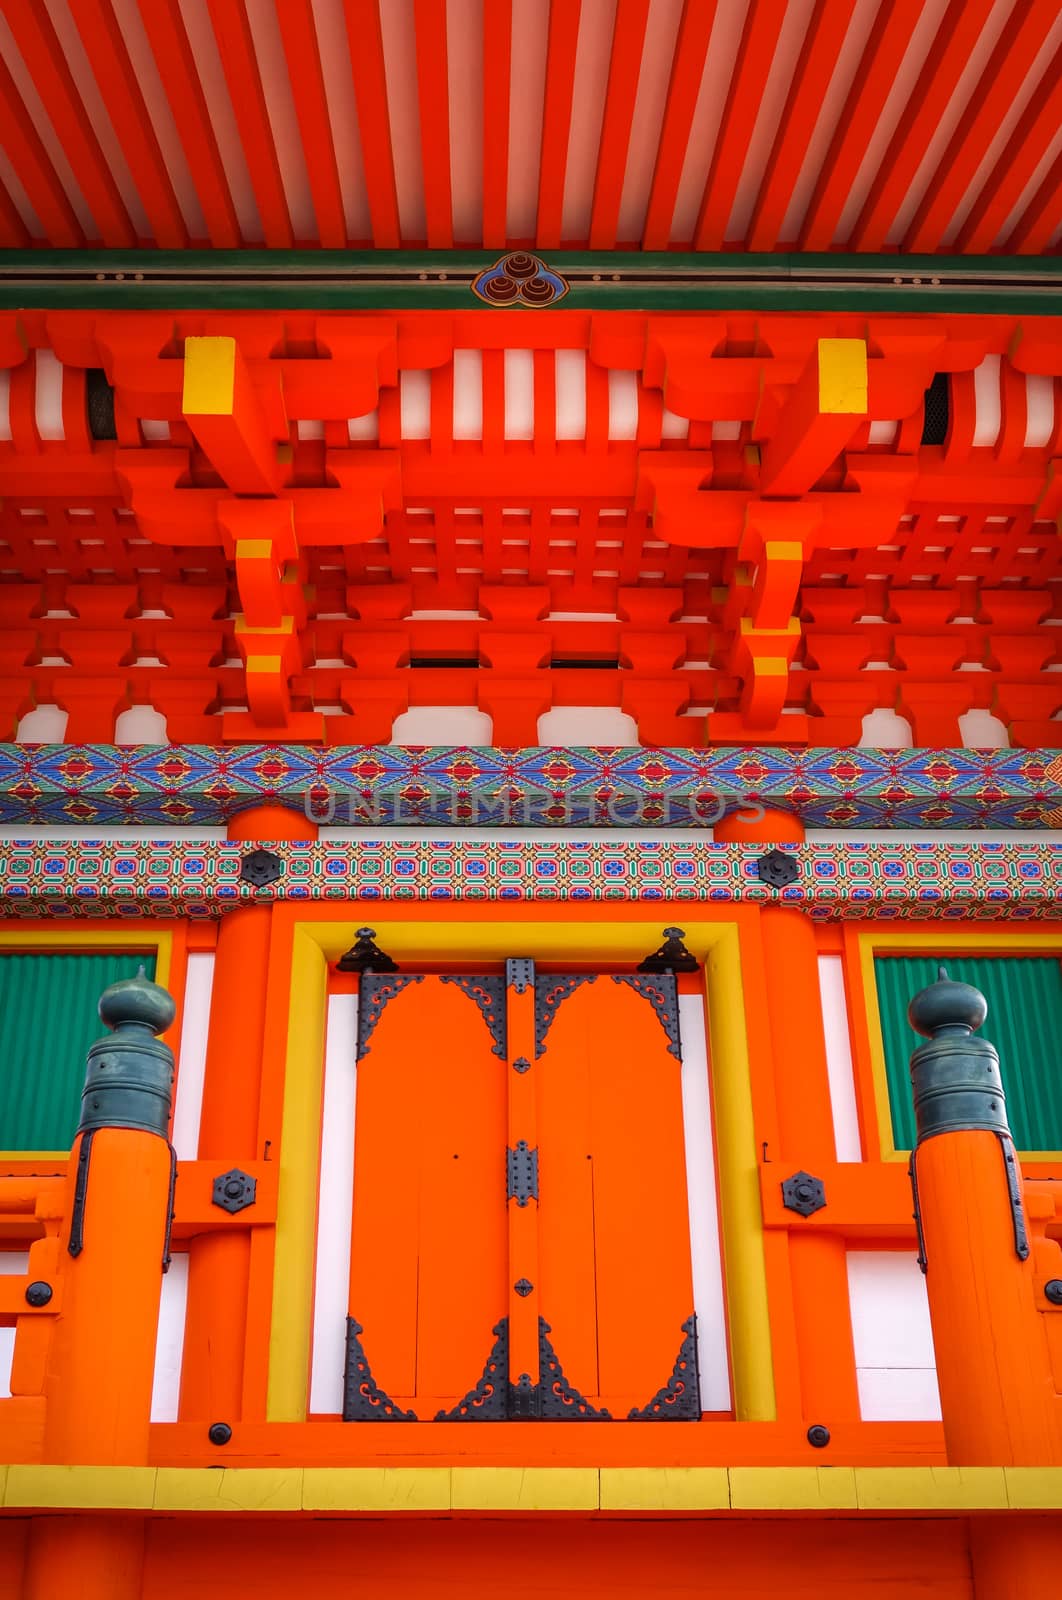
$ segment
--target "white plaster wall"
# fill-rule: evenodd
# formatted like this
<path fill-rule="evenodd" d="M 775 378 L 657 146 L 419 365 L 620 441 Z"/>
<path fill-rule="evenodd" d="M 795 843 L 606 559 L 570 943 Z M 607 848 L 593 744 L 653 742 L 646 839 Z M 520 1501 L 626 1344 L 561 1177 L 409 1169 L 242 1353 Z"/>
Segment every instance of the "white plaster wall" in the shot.
<path fill-rule="evenodd" d="M 173 1122 L 172 1142 L 180 1160 L 197 1158 L 215 957 L 213 952 L 195 952 L 188 955 Z"/>
<path fill-rule="evenodd" d="M 390 743 L 397 745 L 429 745 L 482 746 L 491 744 L 493 725 L 491 717 L 474 706 L 418 706 L 401 714 L 394 720 Z"/>
<path fill-rule="evenodd" d="M 309 1410 L 316 1413 L 337 1414 L 342 1412 L 346 1319 L 348 1313 L 357 1067 L 358 1000 L 355 994 L 331 995 L 328 1004 L 325 1053 L 321 1153 Z"/>
<path fill-rule="evenodd" d="M 595 706 L 567 706 L 553 708 L 538 719 L 538 741 L 540 745 L 560 747 L 597 746 L 613 746 L 632 747 L 638 744 L 637 724 L 634 718 L 615 707 Z"/>
<path fill-rule="evenodd" d="M 169 1268 L 162 1281 L 151 1411 L 151 1420 L 155 1422 L 177 1421 L 186 1317 L 189 1261 L 187 1253 L 173 1253 Z"/>
<path fill-rule="evenodd" d="M 856 1162 L 863 1160 L 852 1057 L 843 962 L 839 955 L 827 954 L 818 956 L 818 971 L 826 1047 L 827 1067 L 837 1161 Z"/>
<path fill-rule="evenodd" d="M 681 1078 L 694 1306 L 696 1316 L 701 1405 L 703 1411 L 724 1411 L 730 1408 L 731 1396 L 721 1250 L 717 1198 L 714 1134 L 710 1098 L 705 1006 L 701 994 L 679 996 L 679 1022 L 682 1057 Z"/>
<path fill-rule="evenodd" d="M 869 1421 L 939 1421 L 941 1414 L 926 1285 L 912 1251 L 850 1251 L 847 1256 L 850 1303 L 861 1417 Z"/>

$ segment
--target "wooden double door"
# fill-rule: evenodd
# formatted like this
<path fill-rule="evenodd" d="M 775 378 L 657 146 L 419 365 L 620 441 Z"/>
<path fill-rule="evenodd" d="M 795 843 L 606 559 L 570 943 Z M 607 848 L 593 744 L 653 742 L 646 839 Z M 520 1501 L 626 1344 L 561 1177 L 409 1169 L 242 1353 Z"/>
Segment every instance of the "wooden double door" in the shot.
<path fill-rule="evenodd" d="M 345 1420 L 688 1419 L 700 1416 L 689 1236 L 676 983 L 673 974 L 541 974 L 528 959 L 513 959 L 502 974 L 363 974 L 360 981 L 352 1246 L 344 1414 Z"/>

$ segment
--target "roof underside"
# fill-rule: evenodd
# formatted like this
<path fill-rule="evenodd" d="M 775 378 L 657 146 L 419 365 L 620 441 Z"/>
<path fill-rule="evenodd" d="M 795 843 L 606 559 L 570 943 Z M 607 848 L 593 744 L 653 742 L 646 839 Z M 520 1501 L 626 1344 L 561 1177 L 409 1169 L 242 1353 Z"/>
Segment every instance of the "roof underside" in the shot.
<path fill-rule="evenodd" d="M 616 0 L 206 0 L 4 0 L 0 22 L 0 247 L 368 247 L 594 248 L 1040 253 L 1057 250 L 1062 228 L 1062 11 L 1047 0 Z"/>

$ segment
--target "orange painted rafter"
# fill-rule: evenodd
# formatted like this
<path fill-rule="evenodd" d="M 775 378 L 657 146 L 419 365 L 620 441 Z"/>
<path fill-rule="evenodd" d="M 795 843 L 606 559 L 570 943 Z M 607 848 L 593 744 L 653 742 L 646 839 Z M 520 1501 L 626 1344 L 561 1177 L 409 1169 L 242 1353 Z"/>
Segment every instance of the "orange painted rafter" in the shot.
<path fill-rule="evenodd" d="M 778 248 L 782 227 L 822 106 L 855 6 L 855 0 L 817 0 L 794 73 L 792 83 L 751 218 L 745 245 L 752 251 L 770 251 Z"/>
<path fill-rule="evenodd" d="M 540 249 L 556 248 L 560 244 L 564 194 L 572 109 L 577 42 L 582 0 L 563 0 L 550 6 L 541 150 L 536 240 Z"/>
<path fill-rule="evenodd" d="M 694 241 L 696 250 L 717 250 L 722 248 L 774 54 L 785 17 L 784 0 L 751 0 L 702 200 Z"/>
<path fill-rule="evenodd" d="M 911 24 L 910 12 L 897 0 L 883 0 L 823 164 L 805 218 L 799 243 L 801 249 L 825 252 L 836 239 L 836 231 L 871 136 L 894 84 L 895 77 L 910 42 Z"/>
<path fill-rule="evenodd" d="M 940 249 L 950 221 L 962 202 L 999 127 L 1059 15 L 1056 0 L 1019 0 L 943 156 L 920 204 L 902 246 L 915 253 Z"/>
<path fill-rule="evenodd" d="M 642 248 L 653 251 L 666 249 L 670 239 L 676 201 L 717 7 L 717 0 L 686 0 L 676 45 L 642 240 Z"/>
<path fill-rule="evenodd" d="M 869 195 L 848 242 L 849 248 L 865 251 L 881 251 L 885 245 L 891 225 L 901 207 L 937 127 L 942 110 L 947 105 L 994 7 L 994 0 L 951 0 L 899 125 L 882 160 Z"/>
<path fill-rule="evenodd" d="M 29 199 L 44 228 L 48 242 L 54 246 L 76 248 L 85 245 L 85 235 L 41 140 L 35 129 L 6 64 L 0 57 L 0 142 L 17 172 Z"/>
<path fill-rule="evenodd" d="M 374 244 L 377 248 L 397 248 L 401 242 L 393 152 L 391 140 L 381 25 L 378 0 L 344 0 L 367 194 Z"/>
<path fill-rule="evenodd" d="M 177 0 L 140 0 L 141 20 L 151 46 L 202 209 L 211 245 L 217 248 L 236 248 L 242 244 L 240 229 L 200 81 Z"/>
<path fill-rule="evenodd" d="M 447 63 L 446 0 L 414 0 L 414 11 L 418 97 L 427 243 L 430 248 L 451 248 L 454 242 L 450 158 L 449 102 Z"/>
<path fill-rule="evenodd" d="M 102 242 L 109 247 L 128 248 L 137 246 L 137 235 L 75 85 L 62 48 L 46 9 L 32 0 L 3 0 L 3 12 L 79 187 L 97 225 Z"/>
<path fill-rule="evenodd" d="M 482 241 L 485 248 L 503 248 L 507 239 L 507 210 L 511 66 L 512 0 L 497 0 L 484 8 L 483 16 L 483 118 L 482 139 L 483 161 Z"/>
<path fill-rule="evenodd" d="M 272 248 L 292 248 L 295 240 L 244 0 L 207 0 L 208 7 L 263 230 L 265 245 Z"/>
<path fill-rule="evenodd" d="M 1058 229 L 1062 213 L 1062 155 L 1054 163 L 1004 246 L 1006 250 L 1017 253 L 1034 254 L 1045 250 Z"/>
<path fill-rule="evenodd" d="M 592 249 L 614 248 L 617 242 L 617 229 L 648 17 L 649 0 L 618 0 L 591 213 L 589 243 Z"/>
<path fill-rule="evenodd" d="M 1015 197 L 1022 194 L 1062 125 L 1062 55 L 1061 51 L 1049 65 L 1042 80 L 970 212 L 956 242 L 956 249 L 973 253 L 986 253 L 994 244 L 1014 209 Z M 1053 214 L 1056 224 L 1062 212 L 1057 203 Z"/>
<path fill-rule="evenodd" d="M 183 248 L 189 244 L 188 233 L 140 86 L 109 0 L 67 0 L 81 40 L 152 229 L 155 243 L 164 249 Z"/>
<path fill-rule="evenodd" d="M 30 235 L 5 186 L 0 183 L 0 248 L 25 248 L 31 243 Z"/>
<path fill-rule="evenodd" d="M 347 243 L 346 222 L 311 0 L 285 0 L 276 11 L 301 138 L 320 242 L 326 248 L 344 248 Z"/>

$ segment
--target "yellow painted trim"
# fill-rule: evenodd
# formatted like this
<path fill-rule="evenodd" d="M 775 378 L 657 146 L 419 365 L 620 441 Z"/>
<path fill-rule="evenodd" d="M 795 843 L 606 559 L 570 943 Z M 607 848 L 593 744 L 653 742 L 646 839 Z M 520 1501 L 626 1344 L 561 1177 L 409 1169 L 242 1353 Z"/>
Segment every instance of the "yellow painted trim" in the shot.
<path fill-rule="evenodd" d="M 820 413 L 865 415 L 868 407 L 868 369 L 867 348 L 864 340 L 848 338 L 819 338 L 818 343 L 818 392 Z"/>
<path fill-rule="evenodd" d="M 185 352 L 182 399 L 182 414 L 189 416 L 228 416 L 234 412 L 234 397 L 236 350 L 235 339 L 230 336 L 189 336 L 185 341 Z"/>
<path fill-rule="evenodd" d="M 354 941 L 361 918 L 347 922 L 301 921 L 294 925 L 281 1149 L 267 1412 L 268 1420 L 302 1421 L 306 1414 L 310 1354 L 327 962 L 338 958 Z M 764 1251 L 737 924 L 688 919 L 686 946 L 705 963 L 723 1242 L 732 1347 L 732 1375 L 736 1413 L 741 1420 L 772 1420 L 776 1414 Z M 644 921 L 607 923 L 466 921 L 453 917 L 435 922 L 389 921 L 375 904 L 372 911 L 387 951 L 406 962 L 467 956 L 503 959 L 515 953 L 539 959 L 617 960 L 639 957 L 659 939 L 660 905 Z"/>
<path fill-rule="evenodd" d="M 927 932 L 903 931 L 894 932 L 883 927 L 857 935 L 860 971 L 868 1029 L 869 1047 L 881 1158 L 886 1161 L 908 1161 L 911 1151 L 898 1149 L 894 1142 L 881 1019 L 874 966 L 877 955 L 913 953 L 930 949 L 945 962 L 950 953 L 975 952 L 981 954 L 1011 955 L 1026 952 L 1062 955 L 1057 934 L 1026 931 L 1002 934 L 990 932 L 947 930 L 934 935 Z M 1023 1161 L 1053 1161 L 1059 1158 L 1059 1151 L 1018 1151 Z"/>
<path fill-rule="evenodd" d="M 153 949 L 155 953 L 155 981 L 164 987 L 168 986 L 172 956 L 173 934 L 168 930 L 155 930 L 139 922 L 134 932 L 129 926 L 92 933 L 72 928 L 60 927 L 54 932 L 47 930 L 21 931 L 9 924 L 0 928 L 0 949 L 70 951 L 124 948 L 134 952 L 140 949 Z M 67 1160 L 70 1153 L 69 1149 L 56 1151 L 28 1150 L 0 1150 L 0 1161 L 49 1160 Z"/>
<path fill-rule="evenodd" d="M 318 1163 L 327 999 L 327 964 L 320 944 L 309 933 L 309 925 L 298 925 L 293 933 L 288 1041 L 285 1071 L 266 1417 L 273 1422 L 305 1420 L 309 1376 L 314 1273 Z"/>
<path fill-rule="evenodd" d="M 1062 1467 L 602 1467 L 470 1467 L 466 1466 L 242 1468 L 15 1465 L 0 1465 L 0 1502 L 7 1509 L 131 1510 L 171 1514 L 212 1512 L 269 1514 L 474 1512 L 665 1513 L 744 1516 L 762 1512 L 890 1515 L 1056 1511 L 1062 1508 Z"/>

